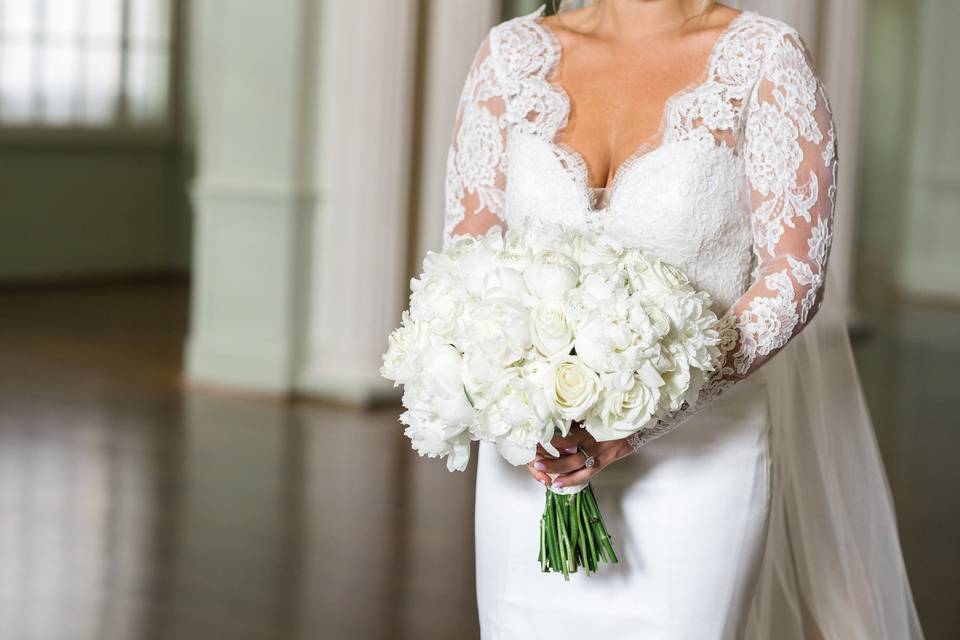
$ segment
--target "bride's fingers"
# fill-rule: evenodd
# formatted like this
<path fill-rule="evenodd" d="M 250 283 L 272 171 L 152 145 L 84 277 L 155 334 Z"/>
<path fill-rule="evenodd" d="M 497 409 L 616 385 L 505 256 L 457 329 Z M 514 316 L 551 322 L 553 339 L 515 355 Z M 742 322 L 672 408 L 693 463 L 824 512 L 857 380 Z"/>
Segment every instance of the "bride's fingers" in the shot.
<path fill-rule="evenodd" d="M 541 457 L 554 458 L 555 456 L 551 453 L 546 451 L 541 444 L 537 444 L 537 456 Z"/>
<path fill-rule="evenodd" d="M 563 455 L 558 458 L 535 458 L 534 465 L 534 469 L 548 473 L 560 474 L 572 472 L 584 466 L 585 458 L 582 454 Z"/>
<path fill-rule="evenodd" d="M 553 486 L 559 488 L 584 483 L 590 480 L 598 471 L 597 467 L 589 468 L 582 467 L 582 468 L 574 472 L 557 476 L 553 481 Z"/>
<path fill-rule="evenodd" d="M 551 442 L 560 452 L 572 453 L 589 437 L 589 433 L 585 430 L 581 428 L 573 428 L 566 437 L 558 436 L 554 436 Z"/>
<path fill-rule="evenodd" d="M 527 465 L 527 467 L 530 474 L 533 478 L 542 484 L 546 485 L 550 485 L 552 481 L 551 477 L 546 473 L 542 471 L 535 469 L 533 465 L 535 463 L 531 463 Z"/>

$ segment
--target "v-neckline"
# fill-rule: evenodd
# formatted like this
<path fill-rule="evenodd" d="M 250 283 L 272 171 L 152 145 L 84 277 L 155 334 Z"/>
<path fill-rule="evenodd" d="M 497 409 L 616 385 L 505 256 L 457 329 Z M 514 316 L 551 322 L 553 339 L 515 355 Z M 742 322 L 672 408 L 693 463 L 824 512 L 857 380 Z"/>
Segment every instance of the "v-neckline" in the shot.
<path fill-rule="evenodd" d="M 707 85 L 714 75 L 718 56 L 725 42 L 737 26 L 753 12 L 743 9 L 724 26 L 711 47 L 703 70 L 692 82 L 667 97 L 661 108 L 660 121 L 655 132 L 640 143 L 615 169 L 606 185 L 597 187 L 590 183 L 590 170 L 584 155 L 571 145 L 561 140 L 569 125 L 569 118 L 572 107 L 570 96 L 564 87 L 555 78 L 565 55 L 563 44 L 553 29 L 543 23 L 546 5 L 541 5 L 540 9 L 534 13 L 532 23 L 540 30 L 555 52 L 552 67 L 546 74 L 546 80 L 558 96 L 562 98 L 566 111 L 562 122 L 548 143 L 578 165 L 578 172 L 583 191 L 588 203 L 594 201 L 596 192 L 605 192 L 606 205 L 598 209 L 590 206 L 591 210 L 605 210 L 611 201 L 617 186 L 625 172 L 640 159 L 663 147 L 666 126 L 676 102 L 681 98 Z"/>

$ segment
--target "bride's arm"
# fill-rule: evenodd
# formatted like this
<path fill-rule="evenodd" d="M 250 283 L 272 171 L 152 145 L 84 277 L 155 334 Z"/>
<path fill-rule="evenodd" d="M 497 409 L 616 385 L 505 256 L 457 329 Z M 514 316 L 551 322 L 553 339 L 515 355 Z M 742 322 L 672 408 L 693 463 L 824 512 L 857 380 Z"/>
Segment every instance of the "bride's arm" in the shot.
<path fill-rule="evenodd" d="M 707 406 L 725 390 L 754 373 L 797 335 L 816 313 L 821 303 L 826 265 L 832 237 L 837 162 L 834 127 L 827 97 L 814 71 L 802 41 L 794 31 L 779 38 L 767 56 L 761 77 L 749 100 L 742 151 L 751 198 L 753 239 L 757 265 L 751 288 L 726 312 L 725 362 L 704 387 L 695 403 L 687 404 L 657 425 L 627 439 L 633 450 L 670 431 Z"/>
<path fill-rule="evenodd" d="M 445 191 L 445 211 L 444 244 L 448 245 L 455 237 L 463 235 L 481 235 L 494 226 L 503 226 L 504 193 L 507 156 L 506 151 L 507 128 L 505 115 L 507 96 L 499 79 L 488 36 L 481 45 L 472 64 L 462 91 L 447 160 Z"/>

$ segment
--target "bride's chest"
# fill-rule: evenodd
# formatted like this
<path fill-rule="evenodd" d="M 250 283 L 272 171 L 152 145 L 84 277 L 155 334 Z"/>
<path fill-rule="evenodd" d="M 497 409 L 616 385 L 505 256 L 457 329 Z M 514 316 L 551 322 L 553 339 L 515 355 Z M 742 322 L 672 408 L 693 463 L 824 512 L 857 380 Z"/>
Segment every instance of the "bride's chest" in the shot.
<path fill-rule="evenodd" d="M 505 210 L 507 224 L 527 216 L 577 227 L 598 229 L 667 261 L 684 271 L 694 282 L 712 294 L 722 307 L 731 304 L 748 285 L 752 256 L 752 238 L 748 192 L 741 158 L 728 148 L 712 140 L 693 138 L 668 143 L 635 157 L 622 166 L 607 191 L 605 208 L 594 210 L 584 168 L 577 155 L 531 133 L 516 131 L 509 136 Z"/>
<path fill-rule="evenodd" d="M 749 232 L 749 201 L 741 158 L 725 145 L 717 145 L 713 139 L 695 137 L 669 142 L 631 158 L 619 168 L 605 195 L 605 206 L 597 210 L 583 161 L 573 152 L 531 133 L 516 130 L 509 135 L 507 152 L 506 207 L 507 220 L 530 216 L 576 226 L 601 224 L 607 230 L 615 230 L 629 240 L 648 241 L 682 234 L 688 241 L 702 241 L 739 230 Z"/>

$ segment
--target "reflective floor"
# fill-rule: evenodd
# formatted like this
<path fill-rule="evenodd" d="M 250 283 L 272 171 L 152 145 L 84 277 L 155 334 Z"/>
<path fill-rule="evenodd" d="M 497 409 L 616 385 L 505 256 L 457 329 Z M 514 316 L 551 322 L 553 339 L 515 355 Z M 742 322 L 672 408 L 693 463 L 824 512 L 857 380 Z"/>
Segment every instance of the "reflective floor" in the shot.
<path fill-rule="evenodd" d="M 449 474 L 441 463 L 418 459 L 403 440 L 394 409 L 362 412 L 305 404 L 291 405 L 180 392 L 179 374 L 186 319 L 186 288 L 167 284 L 0 293 L 0 640 L 387 639 L 477 638 L 472 549 L 472 474 Z M 960 637 L 960 543 L 960 512 L 957 508 L 960 398 L 954 370 L 960 359 L 960 311 L 930 311 L 886 313 L 874 339 L 859 344 L 858 355 L 899 510 L 905 552 L 928 639 Z"/>

